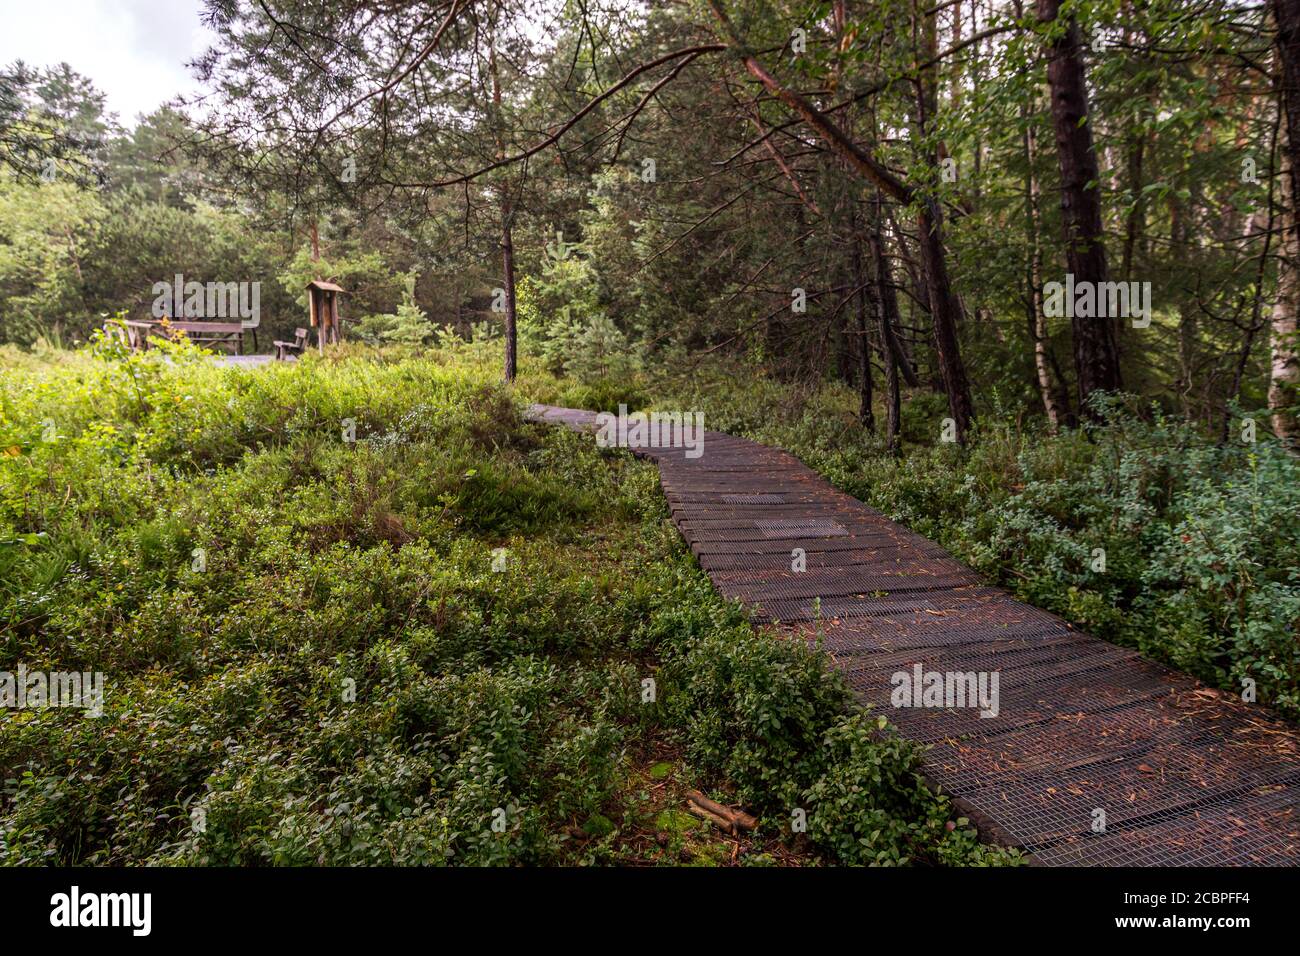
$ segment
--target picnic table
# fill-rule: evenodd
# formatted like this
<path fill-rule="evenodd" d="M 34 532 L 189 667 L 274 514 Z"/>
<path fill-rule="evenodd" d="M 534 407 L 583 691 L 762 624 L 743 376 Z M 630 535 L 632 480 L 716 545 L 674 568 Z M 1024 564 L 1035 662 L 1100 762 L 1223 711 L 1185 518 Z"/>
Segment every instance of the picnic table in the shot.
<path fill-rule="evenodd" d="M 184 332 L 190 341 L 200 345 L 235 346 L 235 354 L 243 355 L 243 335 L 246 327 L 240 322 L 226 322 L 169 320 L 169 328 Z M 256 330 L 252 328 L 254 349 L 256 349 Z"/>
<path fill-rule="evenodd" d="M 168 327 L 183 332 L 190 341 L 199 345 L 234 346 L 235 354 L 243 355 L 243 337 L 245 330 L 252 333 L 254 351 L 257 347 L 256 327 L 246 327 L 240 322 L 168 320 Z M 147 350 L 149 334 L 158 332 L 162 322 L 155 320 L 128 320 L 108 323 L 105 328 L 112 326 L 128 347 L 136 351 Z"/>

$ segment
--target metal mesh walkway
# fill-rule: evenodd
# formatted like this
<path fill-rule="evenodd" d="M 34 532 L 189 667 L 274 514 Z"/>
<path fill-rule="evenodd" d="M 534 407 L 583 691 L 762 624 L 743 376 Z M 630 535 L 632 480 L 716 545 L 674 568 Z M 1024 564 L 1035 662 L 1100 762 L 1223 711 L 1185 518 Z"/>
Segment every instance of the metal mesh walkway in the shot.
<path fill-rule="evenodd" d="M 755 622 L 774 624 L 799 639 L 820 642 L 844 674 L 858 699 L 886 714 L 904 736 L 930 744 L 925 771 L 993 839 L 1023 848 L 1044 865 L 1293 865 L 1300 862 L 1300 733 L 1259 706 L 1246 704 L 1139 655 L 1074 630 L 1065 622 L 989 586 L 938 547 L 835 488 L 785 451 L 706 431 L 701 455 L 689 458 L 680 447 L 636 450 L 657 464 L 673 520 L 720 594 L 750 606 Z M 963 676 L 998 675 L 996 716 L 963 699 L 936 699 L 933 706 L 893 706 L 891 698 L 901 675 L 941 675 L 960 685 Z M 595 413 L 534 405 L 533 416 L 581 430 L 596 427 Z"/>

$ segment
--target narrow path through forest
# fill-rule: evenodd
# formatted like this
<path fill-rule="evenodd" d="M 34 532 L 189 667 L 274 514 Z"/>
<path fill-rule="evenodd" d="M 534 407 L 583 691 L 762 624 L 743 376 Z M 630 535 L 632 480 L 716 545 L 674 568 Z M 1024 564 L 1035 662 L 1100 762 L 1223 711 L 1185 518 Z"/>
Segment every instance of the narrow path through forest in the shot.
<path fill-rule="evenodd" d="M 789 453 L 717 432 L 704 432 L 703 455 L 690 459 L 680 447 L 637 450 L 658 465 L 673 520 L 721 595 L 752 605 L 754 619 L 813 641 L 817 632 L 859 700 L 887 716 L 906 737 L 932 745 L 924 761 L 928 780 L 950 794 L 989 839 L 1022 848 L 1046 865 L 1286 865 L 1300 862 L 1300 734 L 1259 705 L 1247 704 L 1129 651 L 1075 630 L 1061 620 L 988 585 L 942 549 L 835 488 Z M 999 674 L 997 717 L 981 717 L 978 708 L 892 707 L 893 675 L 913 672 L 918 663 L 924 672 Z M 537 405 L 533 416 L 580 430 L 595 429 L 593 412 Z M 806 571 L 791 570 L 796 548 L 806 553 Z"/>

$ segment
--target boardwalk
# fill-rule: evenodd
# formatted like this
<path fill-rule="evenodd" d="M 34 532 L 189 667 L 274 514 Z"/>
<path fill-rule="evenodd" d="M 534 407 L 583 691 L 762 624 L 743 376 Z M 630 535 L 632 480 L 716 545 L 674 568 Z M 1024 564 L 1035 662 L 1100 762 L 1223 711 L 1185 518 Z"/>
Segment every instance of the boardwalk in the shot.
<path fill-rule="evenodd" d="M 691 459 L 679 449 L 646 449 L 644 455 L 657 463 L 674 522 L 720 593 L 753 606 L 755 619 L 809 639 L 819 636 L 860 701 L 885 713 L 904 736 L 932 745 L 924 763 L 929 780 L 949 793 L 990 839 L 1023 848 L 1044 865 L 1293 865 L 1300 860 L 1300 734 L 1259 706 L 1246 704 L 1127 650 L 1074 630 L 1064 622 L 992 588 L 937 546 L 835 488 L 786 452 L 716 432 L 705 432 L 704 455 Z M 982 719 L 977 709 L 894 708 L 891 676 L 918 664 L 927 672 L 999 672 L 999 715 Z M 593 413 L 534 405 L 535 416 L 580 429 L 594 426 Z M 806 571 L 791 571 L 794 549 L 806 552 Z"/>

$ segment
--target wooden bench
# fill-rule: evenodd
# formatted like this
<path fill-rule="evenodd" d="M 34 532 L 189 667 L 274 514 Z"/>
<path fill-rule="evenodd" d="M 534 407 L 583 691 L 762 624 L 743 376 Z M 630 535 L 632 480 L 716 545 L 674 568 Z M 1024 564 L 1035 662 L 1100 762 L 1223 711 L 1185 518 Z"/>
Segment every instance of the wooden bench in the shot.
<path fill-rule="evenodd" d="M 188 340 L 198 345 L 234 346 L 235 354 L 243 355 L 243 338 L 245 332 L 251 332 L 255 351 L 257 347 L 256 327 L 237 322 L 168 320 L 167 327 L 178 332 L 183 332 Z M 159 320 L 119 320 L 113 319 L 104 324 L 105 333 L 116 336 L 122 344 L 134 351 L 148 350 L 150 334 L 160 334 L 163 327 Z M 297 330 L 305 341 L 305 330 Z"/>
<path fill-rule="evenodd" d="M 276 349 L 275 357 L 276 361 L 286 360 L 290 354 L 300 354 L 304 352 L 309 334 L 308 328 L 296 328 L 294 340 L 290 342 L 277 340 L 273 343 Z"/>

